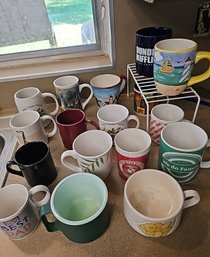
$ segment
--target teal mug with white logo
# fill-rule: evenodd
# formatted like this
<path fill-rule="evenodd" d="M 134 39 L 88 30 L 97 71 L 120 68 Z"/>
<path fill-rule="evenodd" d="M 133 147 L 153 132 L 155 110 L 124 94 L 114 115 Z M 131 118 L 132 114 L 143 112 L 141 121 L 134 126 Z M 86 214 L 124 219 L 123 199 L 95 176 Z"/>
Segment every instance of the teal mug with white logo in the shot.
<path fill-rule="evenodd" d="M 46 228 L 49 232 L 60 231 L 70 240 L 79 243 L 87 243 L 95 240 L 105 232 L 110 222 L 110 215 L 108 203 L 108 191 L 104 182 L 98 176 L 88 173 L 78 173 L 69 176 L 60 181 L 54 189 L 49 203 L 41 207 L 40 214 L 42 220 Z M 51 213 L 55 218 L 55 222 L 48 221 L 47 214 Z"/>
<path fill-rule="evenodd" d="M 160 169 L 174 177 L 179 183 L 187 183 L 193 180 L 200 168 L 210 168 L 210 161 L 202 161 L 204 153 L 206 148 L 210 146 L 210 141 L 206 133 L 203 129 L 196 125 L 192 123 L 186 122 L 175 122 L 166 126 L 161 132 L 160 147 L 158 163 L 159 169 Z"/>

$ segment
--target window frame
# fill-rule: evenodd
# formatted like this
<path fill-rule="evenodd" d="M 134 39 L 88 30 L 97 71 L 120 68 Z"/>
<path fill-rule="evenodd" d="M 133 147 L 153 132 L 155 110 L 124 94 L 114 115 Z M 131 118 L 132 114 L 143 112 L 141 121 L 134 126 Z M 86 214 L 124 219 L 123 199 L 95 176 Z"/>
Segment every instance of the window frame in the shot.
<path fill-rule="evenodd" d="M 15 54 L 18 59 L 14 60 L 7 60 L 5 56 L 0 63 L 0 82 L 17 80 L 38 78 L 62 75 L 73 73 L 78 73 L 102 69 L 113 68 L 115 61 L 114 23 L 113 0 L 103 0 L 97 1 L 92 0 L 93 6 L 97 11 L 97 16 L 94 16 L 98 38 L 96 38 L 96 44 L 83 46 L 83 47 L 78 46 L 74 47 L 73 51 L 69 51 L 69 48 L 62 48 L 63 52 L 59 54 L 60 49 L 49 49 L 48 54 L 43 57 L 39 55 L 47 51 L 46 50 L 32 51 L 32 57 L 28 58 L 19 53 Z M 79 53 L 74 52 L 76 48 Z"/>

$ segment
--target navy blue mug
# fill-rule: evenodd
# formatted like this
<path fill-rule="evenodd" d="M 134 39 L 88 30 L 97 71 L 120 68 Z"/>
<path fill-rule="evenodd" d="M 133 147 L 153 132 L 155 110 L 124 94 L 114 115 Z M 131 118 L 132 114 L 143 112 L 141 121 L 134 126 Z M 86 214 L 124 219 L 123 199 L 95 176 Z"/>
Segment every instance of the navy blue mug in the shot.
<path fill-rule="evenodd" d="M 148 77 L 153 77 L 153 69 L 154 49 L 154 45 L 159 41 L 165 39 L 171 38 L 172 34 L 172 30 L 170 28 L 164 27 L 156 26 L 154 27 L 146 27 L 141 29 L 136 32 L 136 70 L 139 75 L 142 75 Z"/>

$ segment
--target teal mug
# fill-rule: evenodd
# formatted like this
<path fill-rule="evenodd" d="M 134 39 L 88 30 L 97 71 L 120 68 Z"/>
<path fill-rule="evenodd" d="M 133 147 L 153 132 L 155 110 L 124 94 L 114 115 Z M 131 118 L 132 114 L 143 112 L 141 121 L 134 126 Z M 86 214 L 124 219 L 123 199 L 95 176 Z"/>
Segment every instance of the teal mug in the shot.
<path fill-rule="evenodd" d="M 192 123 L 186 122 L 173 122 L 164 127 L 161 133 L 160 146 L 158 165 L 160 169 L 168 173 L 176 179 L 180 183 L 187 183 L 193 180 L 200 168 L 210 168 L 210 160 L 206 161 L 202 161 L 203 156 L 206 148 L 210 146 L 210 141 L 206 133 L 203 129 L 196 125 Z"/>
<path fill-rule="evenodd" d="M 108 191 L 104 182 L 98 177 L 89 173 L 78 173 L 69 176 L 60 181 L 54 189 L 49 203 L 44 205 L 40 209 L 40 216 L 46 228 L 49 232 L 60 231 L 70 240 L 79 243 L 87 243 L 95 240 L 103 234 L 109 225 L 110 220 L 110 216 L 108 204 Z M 48 220 L 46 215 L 50 213 L 54 215 L 56 221 L 50 222 Z"/>

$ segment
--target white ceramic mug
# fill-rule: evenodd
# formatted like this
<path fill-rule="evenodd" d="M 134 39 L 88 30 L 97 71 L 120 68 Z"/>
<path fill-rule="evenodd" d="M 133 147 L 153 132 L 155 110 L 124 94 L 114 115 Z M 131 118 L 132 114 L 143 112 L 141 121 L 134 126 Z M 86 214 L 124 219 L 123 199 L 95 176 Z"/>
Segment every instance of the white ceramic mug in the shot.
<path fill-rule="evenodd" d="M 30 110 L 18 113 L 11 118 L 9 122 L 9 124 L 12 129 L 13 133 L 16 137 L 20 145 L 22 145 L 28 142 L 35 141 L 43 141 L 47 143 L 48 143 L 48 138 L 49 138 L 55 135 L 57 131 L 57 127 L 56 123 L 52 117 L 48 115 L 45 115 L 41 117 L 40 118 L 40 114 L 38 112 L 31 110 Z M 44 127 L 44 122 L 47 121 L 51 121 L 53 125 L 51 131 L 46 131 Z"/>
<path fill-rule="evenodd" d="M 194 190 L 187 190 L 183 192 L 182 189 L 176 180 L 171 176 L 161 171 L 152 169 L 144 169 L 146 170 L 139 171 L 130 176 L 125 185 L 124 190 L 124 201 L 123 205 L 125 217 L 132 228 L 139 233 L 147 237 L 161 237 L 169 235 L 179 226 L 183 210 L 189 207 L 196 205 L 200 200 L 198 192 Z"/>
<path fill-rule="evenodd" d="M 107 133 L 103 131 L 99 130 L 90 130 L 84 132 L 78 136 L 76 138 L 73 143 L 73 150 L 68 150 L 62 153 L 61 157 L 61 161 L 64 166 L 71 170 L 75 172 L 85 172 L 92 173 L 98 176 L 103 179 L 103 180 L 107 178 L 111 170 L 111 158 L 112 140 L 111 136 Z M 67 157 L 72 157 L 77 160 L 79 166 L 75 165 L 70 162 Z"/>
<path fill-rule="evenodd" d="M 116 148 L 117 154 L 117 161 L 119 174 L 122 178 L 127 179 L 135 172 L 146 168 L 149 158 L 149 154 L 151 147 L 151 138 L 149 134 L 143 130 L 135 128 L 128 128 L 119 132 L 116 136 L 114 140 L 115 150 Z"/>
<path fill-rule="evenodd" d="M 16 92 L 14 96 L 15 103 L 19 112 L 27 110 L 34 110 L 38 112 L 41 116 L 45 114 L 47 114 L 51 116 L 55 116 L 58 113 L 59 109 L 59 105 L 56 96 L 50 93 L 41 93 L 39 89 L 35 87 L 26 87 L 28 88 L 23 88 Z M 48 111 L 46 107 L 45 101 L 44 101 L 47 97 L 52 99 L 55 104 L 55 109 L 51 112 Z"/>
<path fill-rule="evenodd" d="M 135 124 L 135 128 L 139 128 L 140 124 L 139 118 L 135 115 L 129 115 L 129 111 L 128 110 L 125 106 L 118 104 L 109 104 L 111 105 L 106 105 L 100 108 L 97 112 L 97 116 L 100 129 L 108 133 L 112 136 L 113 140 L 114 138 L 118 132 L 130 126 L 129 122 L 134 120 Z"/>
<path fill-rule="evenodd" d="M 160 104 L 153 107 L 151 111 L 150 126 L 150 133 L 151 137 L 154 142 L 159 144 L 160 140 L 160 135 L 163 128 L 170 123 L 180 121 L 182 121 L 184 117 L 184 111 L 179 107 L 175 105 L 167 103 L 168 104 Z"/>
<path fill-rule="evenodd" d="M 93 92 L 92 88 L 89 84 L 85 83 L 83 84 L 79 84 L 79 78 L 75 76 L 64 76 L 57 78 L 53 83 L 55 88 L 58 100 L 60 104 L 62 110 L 71 109 L 80 109 L 84 110 L 86 106 L 90 101 L 93 96 Z M 81 95 L 82 90 L 85 89 L 86 87 L 90 91 L 88 96 L 86 100 L 82 102 Z"/>
<path fill-rule="evenodd" d="M 0 201 L 1 205 L 0 212 L 0 229 L 8 235 L 10 239 L 14 240 L 18 240 L 23 239 L 30 235 L 30 234 L 34 232 L 39 224 L 40 220 L 38 213 L 39 207 L 48 202 L 50 198 L 50 191 L 46 186 L 40 185 L 33 187 L 29 190 L 24 186 L 20 184 L 10 184 L 0 189 Z M 33 200 L 33 196 L 38 193 L 42 193 L 44 191 L 45 195 L 41 200 L 37 201 Z"/>

